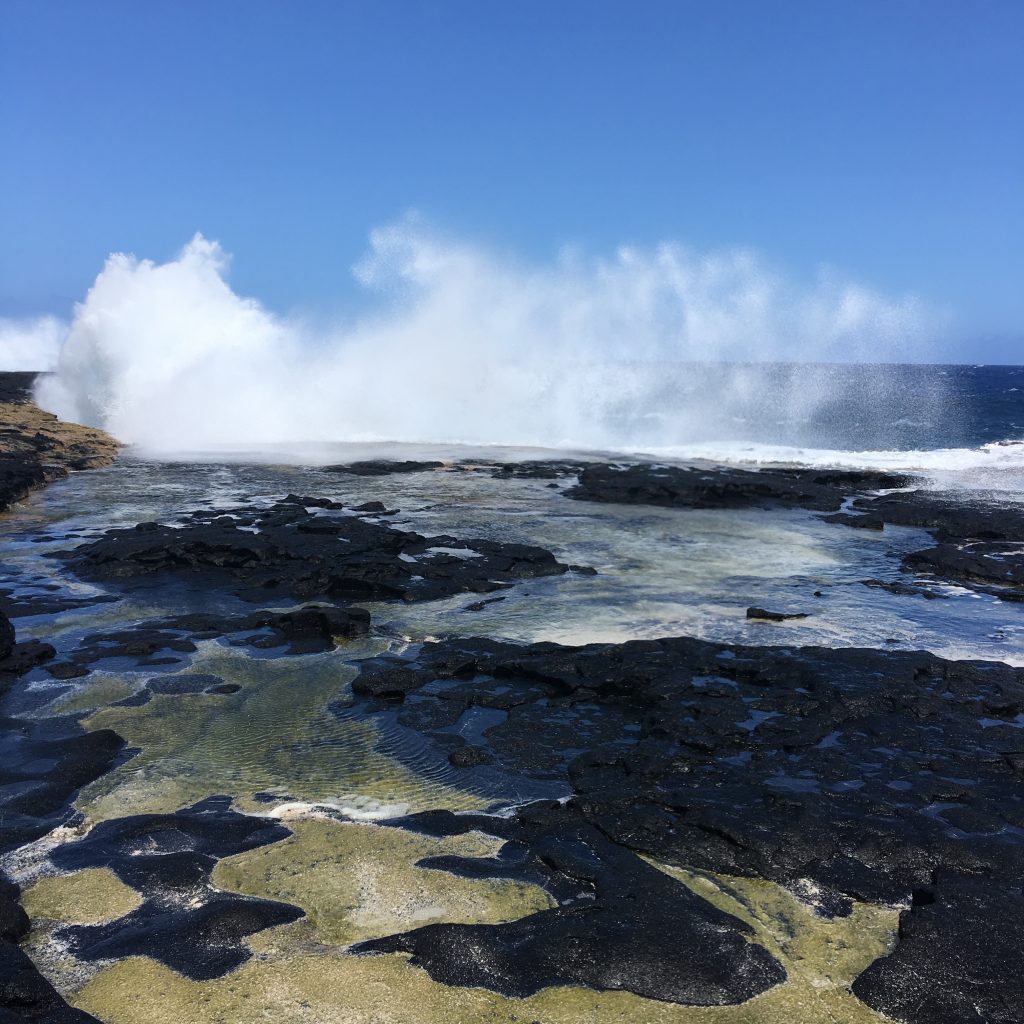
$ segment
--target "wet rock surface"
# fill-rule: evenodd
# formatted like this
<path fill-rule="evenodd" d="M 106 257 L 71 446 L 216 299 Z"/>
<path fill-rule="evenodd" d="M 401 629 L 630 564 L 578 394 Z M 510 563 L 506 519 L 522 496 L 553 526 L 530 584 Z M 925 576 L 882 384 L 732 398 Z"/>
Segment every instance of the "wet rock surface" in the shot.
<path fill-rule="evenodd" d="M 862 585 L 875 589 L 883 590 L 898 596 L 915 596 L 930 600 L 948 599 L 948 595 L 941 592 L 925 587 L 908 584 L 897 581 L 891 581 L 875 579 L 861 580 Z"/>
<path fill-rule="evenodd" d="M 456 468 L 470 468 L 487 472 L 496 479 L 511 479 L 556 480 L 577 476 L 586 469 L 592 466 L 592 462 L 572 460 L 532 460 L 527 462 L 516 462 L 473 464 L 463 464 Z"/>
<path fill-rule="evenodd" d="M 124 746 L 123 740 L 109 729 L 85 733 L 74 717 L 25 720 L 0 714 L 0 853 L 9 851 L 44 834 L 74 816 L 68 805 L 78 789 L 102 775 L 114 762 Z M 0 653 L 7 652 L 0 660 L 0 696 L 24 673 L 52 656 L 54 648 L 36 641 L 16 642 L 16 635 L 9 621 L 0 613 Z"/>
<path fill-rule="evenodd" d="M 211 797 L 176 813 L 143 815 L 102 822 L 82 839 L 57 848 L 50 857 L 63 870 L 105 866 L 145 897 L 143 904 L 125 916 L 106 924 L 64 927 L 57 933 L 80 958 L 90 961 L 145 954 L 197 981 L 220 977 L 252 957 L 244 938 L 258 931 L 302 918 L 304 911 L 290 905 L 221 891 L 211 886 L 210 875 L 218 859 L 284 839 L 292 833 L 278 823 L 231 811 L 231 797 Z"/>
<path fill-rule="evenodd" d="M 104 774 L 115 762 L 124 747 L 124 741 L 112 730 L 83 731 L 74 719 L 51 719 L 43 722 L 0 717 L 0 814 L 0 852 L 8 851 L 40 837 L 54 828 L 76 818 L 68 805 L 78 789 Z"/>
<path fill-rule="evenodd" d="M 543 548 L 478 539 L 462 540 L 449 536 L 428 537 L 390 527 L 359 514 L 327 514 L 340 508 L 337 503 L 292 496 L 267 508 L 240 507 L 224 512 L 194 512 L 179 526 L 144 523 L 133 528 L 108 531 L 102 538 L 63 553 L 62 558 L 81 577 L 139 589 L 174 576 L 193 587 L 223 588 L 252 603 L 278 596 L 301 600 L 322 597 L 338 600 L 428 600 L 464 592 L 488 593 L 521 580 L 564 573 L 569 569 Z"/>
<path fill-rule="evenodd" d="M 45 467 L 40 463 L 13 456 L 0 455 L 0 513 L 13 504 L 23 499 L 33 491 L 43 487 L 49 482 L 66 476 L 66 472 Z"/>
<path fill-rule="evenodd" d="M 6 853 L 43 836 L 57 826 L 76 817 L 69 804 L 78 789 L 107 771 L 125 746 L 123 740 L 109 729 L 85 734 L 74 719 L 55 719 L 39 722 L 0 716 L 0 853 Z M 0 1021 L 33 1021 L 54 1024 L 85 1024 L 96 1019 L 70 1007 L 43 976 L 18 944 L 29 932 L 29 919 L 19 904 L 20 888 L 0 873 Z M 22 674 L 39 662 L 39 654 L 50 657 L 54 648 L 35 642 L 17 643 L 15 632 L 8 619 L 0 612 L 0 695 Z"/>
<path fill-rule="evenodd" d="M 347 464 L 331 465 L 324 467 L 325 472 L 339 473 L 356 476 L 364 476 L 368 477 L 431 471 L 442 468 L 445 463 L 438 461 L 424 461 L 406 460 L 402 461 L 388 460 L 365 460 Z"/>
<path fill-rule="evenodd" d="M 513 824 L 492 821 L 488 828 L 543 859 L 522 816 L 539 813 L 554 829 L 590 827 L 617 847 L 691 869 L 762 878 L 787 886 L 826 915 L 849 913 L 850 899 L 908 905 L 906 932 L 958 905 L 956 894 L 969 880 L 973 915 L 947 911 L 961 942 L 1003 951 L 967 962 L 952 955 L 927 955 L 917 939 L 863 984 L 864 1000 L 884 1011 L 914 974 L 916 984 L 934 984 L 935 1015 L 903 1010 L 905 1021 L 957 1020 L 955 994 L 984 983 L 997 999 L 1012 1000 L 1024 963 L 1016 925 L 1000 910 L 1016 898 L 1024 871 L 1024 671 L 1000 663 L 952 662 L 925 653 L 851 649 L 740 647 L 681 638 L 570 648 L 549 644 L 522 646 L 481 639 L 425 644 L 413 659 L 379 659 L 367 665 L 352 690 L 388 715 L 397 701 L 404 726 L 419 731 L 442 753 L 451 747 L 451 725 L 473 707 L 502 709 L 501 721 L 481 731 L 473 743 L 506 772 L 566 778 L 574 794 L 569 802 L 520 811 Z M 536 977 L 564 969 L 551 959 L 566 937 L 548 944 L 549 932 L 520 924 L 505 931 L 443 926 L 392 939 L 383 948 L 405 948 L 438 977 L 462 978 L 456 963 L 491 949 Z M 937 908 L 922 919 L 923 892 L 931 893 Z M 485 862 L 466 870 L 503 871 L 503 864 Z M 562 762 L 550 755 L 561 739 Z"/>
<path fill-rule="evenodd" d="M 801 612 L 785 612 L 767 609 L 756 606 L 751 606 L 746 609 L 745 617 L 749 620 L 755 620 L 777 622 L 782 622 L 788 620 L 801 619 L 809 617 L 809 613 Z"/>
<path fill-rule="evenodd" d="M 97 595 L 86 597 L 78 597 L 56 592 L 57 588 L 49 592 L 38 590 L 34 591 L 19 587 L 17 591 L 11 588 L 0 589 L 0 613 L 12 618 L 42 615 L 55 615 L 67 611 L 91 607 L 97 604 L 116 602 L 118 598 L 112 595 Z"/>
<path fill-rule="evenodd" d="M 977 591 L 1013 601 L 1024 601 L 1024 507 L 1020 503 L 1000 501 L 992 497 L 973 497 L 967 501 L 962 493 L 925 492 L 919 490 L 859 499 L 851 506 L 862 517 L 893 525 L 921 527 L 932 532 L 937 542 L 934 547 L 911 553 L 904 557 L 903 564 L 909 571 L 969 586 Z"/>
<path fill-rule="evenodd" d="M 87 675 L 92 667 L 128 661 L 134 668 L 186 665 L 189 656 L 198 650 L 196 641 L 226 638 L 231 646 L 246 647 L 288 655 L 312 654 L 334 649 L 338 640 L 364 636 L 369 632 L 370 615 L 362 608 L 312 605 L 285 612 L 261 611 L 242 615 L 195 613 L 147 621 L 127 629 L 86 634 L 74 648 L 57 661 L 48 660 L 57 654 L 51 646 L 47 658 L 41 658 L 46 671 L 56 679 L 72 679 Z"/>
<path fill-rule="evenodd" d="M 578 484 L 564 493 L 577 500 L 687 508 L 799 508 L 837 512 L 851 495 L 886 488 L 910 486 L 914 479 L 905 475 L 874 471 L 791 469 L 744 470 L 718 466 L 698 467 L 669 466 L 645 463 L 629 465 L 604 464 L 588 466 L 580 471 Z"/>
<path fill-rule="evenodd" d="M 716 908 L 620 845 L 611 842 L 579 813 L 556 804 L 532 805 L 504 823 L 482 816 L 429 813 L 404 820 L 403 826 L 436 835 L 450 835 L 477 828 L 508 840 L 496 859 L 430 858 L 422 864 L 474 877 L 506 877 L 535 882 L 560 895 L 560 906 L 509 923 L 494 925 L 435 924 L 403 934 L 360 944 L 356 952 L 406 952 L 437 980 L 450 985 L 478 986 L 521 998 L 553 985 L 582 985 L 601 990 L 628 991 L 647 998 L 690 1005 L 722 1005 L 744 1001 L 785 980 L 785 969 L 761 946 L 748 940 L 749 926 Z"/>
<path fill-rule="evenodd" d="M 892 953 L 876 961 L 854 981 L 853 990 L 857 996 L 895 1020 L 927 1021 L 931 1024 L 1019 1024 L 1024 1004 L 1024 974 L 1020 971 L 1024 943 L 1024 892 L 1019 885 L 1002 890 L 997 902 L 986 884 L 973 878 L 953 877 L 915 893 L 912 906 L 901 914 L 898 944 Z M 936 970 L 936 964 L 957 964 L 954 971 Z"/>
<path fill-rule="evenodd" d="M 16 640 L 14 627 L 10 621 L 4 613 L 0 610 L 0 660 L 5 659 L 10 655 L 14 648 Z"/>
<path fill-rule="evenodd" d="M 37 969 L 27 954 L 15 944 L 6 942 L 0 944 L 0 1024 L 18 1024 L 27 1020 L 39 1024 L 100 1024 L 96 1017 L 69 1006 L 52 985 Z"/>

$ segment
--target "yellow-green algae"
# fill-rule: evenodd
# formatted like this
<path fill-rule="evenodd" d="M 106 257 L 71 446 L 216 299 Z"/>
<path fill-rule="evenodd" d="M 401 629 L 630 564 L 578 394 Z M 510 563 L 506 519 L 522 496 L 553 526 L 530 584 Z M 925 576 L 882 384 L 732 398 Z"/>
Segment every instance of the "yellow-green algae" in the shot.
<path fill-rule="evenodd" d="M 90 711 L 103 707 L 132 695 L 138 687 L 125 678 L 111 673 L 94 671 L 80 681 L 73 689 L 57 698 L 46 707 L 48 712 L 57 715 L 73 714 Z"/>
<path fill-rule="evenodd" d="M 477 833 L 438 840 L 392 828 L 327 820 L 288 821 L 295 834 L 288 839 L 222 860 L 214 870 L 213 882 L 223 888 L 301 906 L 323 944 L 342 945 L 390 934 L 433 922 L 492 923 L 516 919 L 552 906 L 549 896 L 539 887 L 506 880 L 472 881 L 445 872 L 415 866 L 421 858 L 443 855 L 478 857 L 493 855 L 502 843 Z"/>
<path fill-rule="evenodd" d="M 338 656 L 261 659 L 211 643 L 203 643 L 189 671 L 216 674 L 243 687 L 234 695 L 157 695 L 138 707 L 108 707 L 97 712 L 83 722 L 88 729 L 112 728 L 141 753 L 84 789 L 75 805 L 93 822 L 140 813 L 169 813 L 212 794 L 230 793 L 241 810 L 265 810 L 251 799 L 253 793 L 271 789 L 303 802 L 331 801 L 355 792 L 387 804 L 406 804 L 413 808 L 481 809 L 485 801 L 407 768 L 375 749 L 379 736 L 373 724 L 338 718 L 326 708 L 330 702 L 344 696 L 356 670 Z M 381 640 L 350 644 L 346 652 L 352 658 L 376 655 L 384 646 Z"/>
<path fill-rule="evenodd" d="M 823 919 L 785 890 L 772 883 L 699 874 L 657 865 L 719 906 L 749 922 L 755 928 L 755 941 L 762 942 L 786 967 L 788 981 L 743 1004 L 723 1007 L 685 1007 L 644 999 L 628 993 L 601 992 L 575 987 L 550 988 L 526 999 L 507 998 L 482 989 L 449 987 L 435 982 L 401 955 L 359 957 L 310 942 L 310 923 L 300 922 L 263 932 L 251 939 L 255 958 L 230 975 L 212 982 L 193 982 L 144 957 L 128 958 L 98 973 L 72 999 L 74 1004 L 112 1024 L 241 1024 L 269 1020 L 286 1024 L 434 1024 L 452 1021 L 468 1024 L 859 1024 L 883 1024 L 887 1019 L 853 997 L 849 986 L 858 973 L 890 947 L 898 913 L 891 909 L 857 904 L 848 918 Z M 377 933 L 377 923 L 359 919 L 360 892 L 333 882 L 347 909 L 337 913 L 311 889 L 317 884 L 300 872 L 319 869 L 307 860 L 326 842 L 331 827 L 354 830 L 344 837 L 344 846 L 368 856 L 374 850 L 373 841 L 391 830 L 324 823 L 323 827 L 300 828 L 295 847 L 308 847 L 294 878 L 295 899 L 307 900 L 320 937 L 348 938 Z M 217 873 L 221 884 L 237 880 L 249 891 L 280 895 L 286 885 L 283 864 L 244 854 Z M 398 883 L 416 869 L 407 864 L 415 848 L 409 846 L 401 856 L 407 862 L 381 869 Z M 493 907 L 513 911 L 515 905 L 499 899 Z M 379 853 L 390 862 L 394 853 L 382 846 Z M 344 856 L 337 854 L 337 869 L 343 872 Z M 468 887 L 491 884 L 467 881 Z"/>
<path fill-rule="evenodd" d="M 131 912 L 144 902 L 141 894 L 125 884 L 108 868 L 87 868 L 65 875 L 42 878 L 22 895 L 23 906 L 34 923 L 42 920 L 55 921 L 64 924 L 95 924 L 113 920 Z"/>
<path fill-rule="evenodd" d="M 856 975 L 890 947 L 898 915 L 892 909 L 857 905 L 850 917 L 824 920 L 788 892 L 770 883 L 705 875 L 657 865 L 678 880 L 752 925 L 758 940 L 784 964 L 788 980 L 742 1006 L 694 1008 L 572 987 L 551 988 L 525 1000 L 509 999 L 487 991 L 439 985 L 400 955 L 356 958 L 337 946 L 435 921 L 478 922 L 514 919 L 549 905 L 543 890 L 506 881 L 465 879 L 415 866 L 416 860 L 442 852 L 478 856 L 493 852 L 495 842 L 476 835 L 436 841 L 385 828 L 332 820 L 288 820 L 295 837 L 220 862 L 213 878 L 219 886 L 300 905 L 309 918 L 252 936 L 253 960 L 222 979 L 195 983 L 144 957 L 132 957 L 78 980 L 53 968 L 74 1003 L 112 1024 L 228 1024 L 271 1019 L 284 1022 L 414 1024 L 442 1021 L 619 1024 L 877 1024 L 885 1019 L 854 998 L 849 987 Z M 190 671 L 213 672 L 243 686 L 235 696 L 157 696 L 141 707 L 103 708 L 86 721 L 87 728 L 113 728 L 142 753 L 83 791 L 77 805 L 92 822 L 134 813 L 169 812 L 214 793 L 231 793 L 241 810 L 268 810 L 250 799 L 257 790 L 270 790 L 300 801 L 331 801 L 354 791 L 387 803 L 475 810 L 483 801 L 435 779 L 424 778 L 375 750 L 378 737 L 373 725 L 334 717 L 325 706 L 344 694 L 355 670 L 336 657 L 263 660 L 207 642 L 193 659 Z M 352 658 L 376 655 L 384 644 L 369 640 L 350 645 Z M 52 902 L 75 900 L 53 879 Z M 96 680 L 103 690 L 115 680 Z"/>

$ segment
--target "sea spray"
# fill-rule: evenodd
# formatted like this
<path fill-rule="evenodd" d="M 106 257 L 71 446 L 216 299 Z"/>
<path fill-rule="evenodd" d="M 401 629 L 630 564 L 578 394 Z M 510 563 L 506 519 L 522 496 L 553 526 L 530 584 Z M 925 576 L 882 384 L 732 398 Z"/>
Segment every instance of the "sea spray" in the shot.
<path fill-rule="evenodd" d="M 0 372 L 17 371 L 49 371 L 55 367 L 62 342 L 68 331 L 68 326 L 57 317 L 45 315 L 31 318 L 0 318 Z"/>
<path fill-rule="evenodd" d="M 837 398 L 835 373 L 819 365 L 800 365 L 767 380 L 753 362 L 879 360 L 920 341 L 928 315 L 914 298 L 890 300 L 824 273 L 811 287 L 792 284 L 747 250 L 700 255 L 677 245 L 621 249 L 608 259 L 568 252 L 549 266 L 529 266 L 465 243 L 442 240 L 406 221 L 371 233 L 369 254 L 353 270 L 360 283 L 380 298 L 375 311 L 330 330 L 314 330 L 299 318 L 284 318 L 232 290 L 226 280 L 227 256 L 218 244 L 197 235 L 174 260 L 161 264 L 122 254 L 111 255 L 73 319 L 53 376 L 39 384 L 39 401 L 58 415 L 105 427 L 121 439 L 157 451 L 208 449 L 230 444 L 381 440 L 615 448 L 665 446 L 733 438 L 794 440 L 793 431 L 808 431 Z M 861 379 L 857 400 L 868 405 L 886 400 L 895 384 L 882 368 Z"/>

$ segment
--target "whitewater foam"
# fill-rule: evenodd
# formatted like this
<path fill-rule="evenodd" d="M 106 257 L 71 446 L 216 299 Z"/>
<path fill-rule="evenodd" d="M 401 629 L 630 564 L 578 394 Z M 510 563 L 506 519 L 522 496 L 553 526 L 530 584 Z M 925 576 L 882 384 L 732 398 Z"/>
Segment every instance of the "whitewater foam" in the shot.
<path fill-rule="evenodd" d="M 919 341 L 929 314 L 912 298 L 891 300 L 825 273 L 809 285 L 793 284 L 746 250 L 698 254 L 677 245 L 622 249 L 606 260 L 567 253 L 548 266 L 529 266 L 471 245 L 440 239 L 408 221 L 372 233 L 369 255 L 354 269 L 359 282 L 381 299 L 376 311 L 330 330 L 315 330 L 302 319 L 280 317 L 228 287 L 226 255 L 217 244 L 197 235 L 174 260 L 161 264 L 122 254 L 111 256 L 75 314 L 53 375 L 38 386 L 39 403 L 63 417 L 104 427 L 122 440 L 157 451 L 320 441 L 500 443 L 562 448 L 619 449 L 710 441 L 723 429 L 761 438 L 774 422 L 810 424 L 836 397 L 835 375 L 810 365 L 793 369 L 768 387 L 750 360 L 874 360 Z M 892 393 L 891 376 L 881 368 L 859 384 L 867 404 Z M 696 366 L 713 360 L 720 367 L 712 384 Z"/>

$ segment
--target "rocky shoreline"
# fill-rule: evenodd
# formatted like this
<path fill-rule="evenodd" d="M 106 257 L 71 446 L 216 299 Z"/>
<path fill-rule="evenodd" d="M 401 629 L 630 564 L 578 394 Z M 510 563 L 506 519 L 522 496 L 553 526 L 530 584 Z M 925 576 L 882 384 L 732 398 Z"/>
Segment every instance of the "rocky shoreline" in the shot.
<path fill-rule="evenodd" d="M 387 835 L 453 841 L 471 834 L 494 841 L 493 852 L 429 857 L 416 866 L 461 880 L 523 886 L 546 894 L 547 906 L 495 923 L 438 922 L 389 930 L 331 953 L 356 963 L 400 954 L 440 985 L 524 1001 L 554 988 L 630 995 L 659 1006 L 737 1007 L 786 985 L 794 964 L 740 913 L 710 898 L 701 877 L 775 885 L 824 928 L 873 906 L 898 912 L 898 931 L 851 977 L 843 997 L 903 1024 L 1017 1024 L 1024 999 L 1024 671 L 999 662 L 949 660 L 919 651 L 719 643 L 684 636 L 576 646 L 470 637 L 417 638 L 358 659 L 351 684 L 339 682 L 323 714 L 391 738 L 387 756 L 411 776 L 443 769 L 467 792 L 489 795 L 487 808 L 392 814 L 374 826 Z M 45 557 L 100 592 L 88 597 L 17 591 L 4 597 L 10 617 L 57 615 L 111 603 L 109 622 L 53 644 L 17 640 L 8 618 L 0 613 L 0 692 L 15 691 L 25 677 L 73 686 L 92 674 L 128 674 L 108 708 L 135 713 L 177 701 L 235 701 L 246 697 L 246 684 L 193 665 L 205 640 L 270 659 L 322 657 L 325 671 L 350 664 L 349 643 L 373 640 L 383 609 L 479 594 L 479 608 L 532 581 L 584 579 L 595 572 L 540 546 L 399 528 L 388 505 L 304 493 L 203 508 L 92 535 Z M 48 718 L 3 717 L 0 853 L 14 852 L 63 827 L 68 836 L 45 855 L 53 873 L 107 871 L 137 896 L 134 908 L 107 920 L 56 927 L 51 938 L 71 961 L 101 966 L 142 956 L 198 983 L 233 977 L 254 959 L 253 937 L 308 919 L 299 899 L 228 891 L 217 884 L 217 865 L 293 839 L 288 792 L 220 793 L 158 813 L 124 814 L 92 824 L 73 805 L 80 788 L 141 754 L 113 729 L 95 727 L 73 712 Z M 557 461 L 500 464 L 378 460 L 324 468 L 325 479 L 361 481 L 394 474 L 485 473 L 518 487 L 541 480 L 567 501 L 689 509 L 797 510 L 843 530 L 914 526 L 930 531 L 936 545 L 902 557 L 913 582 L 864 580 L 903 597 L 946 597 L 934 588 L 955 584 L 1014 605 L 1024 597 L 1024 515 L 991 502 L 929 492 L 905 474 Z M 27 381 L 3 378 L 1 479 L 8 504 L 69 470 L 109 463 L 118 446 L 100 433 L 53 422 L 28 402 Z M 20 946 L 30 928 L 16 883 L 0 883 L 0 1021 L 81 1022 L 98 1019 L 69 1006 Z M 171 592 L 182 610 L 117 621 L 116 603 Z M 777 623 L 803 614 L 751 606 L 746 616 Z M 324 806 L 314 813 L 347 822 L 345 812 Z M 238 797 L 249 796 L 265 812 L 239 809 Z"/>
<path fill-rule="evenodd" d="M 30 493 L 53 481 L 66 477 L 70 471 L 98 468 L 112 462 L 121 446 L 112 437 L 97 429 L 60 421 L 57 417 L 38 408 L 32 400 L 32 388 L 37 375 L 33 373 L 0 373 L 0 513 Z"/>
<path fill-rule="evenodd" d="M 5 789 L 15 793 L 3 800 L 4 818 L 0 831 L 0 852 L 7 852 L 42 835 L 68 820 L 67 808 L 79 788 L 108 770 L 124 741 L 111 732 L 85 733 L 75 722 L 31 723 L 6 717 L 0 720 L 0 739 L 7 751 L 0 779 Z M 102 431 L 63 422 L 38 408 L 31 400 L 35 373 L 1 373 L 0 378 L 0 513 L 52 481 L 65 478 L 70 471 L 95 468 L 112 463 L 120 445 Z M 29 933 L 30 921 L 19 903 L 20 888 L 0 875 L 0 1014 L 4 1020 L 28 1020 L 57 1024 L 92 1021 L 93 1017 L 69 1007 L 17 944 Z M 36 641 L 17 643 L 13 626 L 4 614 L 0 612 L 0 696 L 24 673 L 54 656 L 53 647 Z M 32 770 L 32 763 L 46 766 Z"/>

